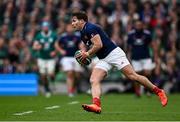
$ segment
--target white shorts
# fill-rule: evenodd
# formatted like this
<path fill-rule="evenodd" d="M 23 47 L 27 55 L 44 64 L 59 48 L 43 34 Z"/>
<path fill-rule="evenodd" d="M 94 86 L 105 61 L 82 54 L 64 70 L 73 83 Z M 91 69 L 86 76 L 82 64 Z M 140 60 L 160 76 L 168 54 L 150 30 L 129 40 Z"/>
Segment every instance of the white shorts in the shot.
<path fill-rule="evenodd" d="M 119 70 L 128 65 L 129 64 L 130 64 L 127 58 L 125 53 L 124 52 L 121 48 L 118 47 L 116 48 L 111 52 L 103 59 L 100 59 L 97 63 L 95 67 L 95 68 L 99 68 L 105 70 L 107 73 L 112 67 L 113 66 L 115 67 Z"/>
<path fill-rule="evenodd" d="M 156 65 L 152 62 L 151 58 L 147 58 L 147 59 L 136 60 L 132 60 L 132 65 L 134 69 L 136 72 L 140 72 L 144 70 L 152 70 L 155 66 Z"/>
<path fill-rule="evenodd" d="M 39 71 L 41 74 L 53 74 L 55 70 L 55 64 L 56 66 L 55 59 L 47 59 L 49 60 L 41 59 L 37 59 L 37 60 Z"/>
<path fill-rule="evenodd" d="M 82 72 L 83 69 L 80 65 L 76 60 L 74 57 L 63 57 L 60 62 L 61 65 L 63 69 L 63 71 L 73 71 Z"/>
<path fill-rule="evenodd" d="M 92 69 L 98 62 L 99 61 L 98 57 L 93 57 L 91 62 L 92 63 L 88 65 L 88 69 Z"/>

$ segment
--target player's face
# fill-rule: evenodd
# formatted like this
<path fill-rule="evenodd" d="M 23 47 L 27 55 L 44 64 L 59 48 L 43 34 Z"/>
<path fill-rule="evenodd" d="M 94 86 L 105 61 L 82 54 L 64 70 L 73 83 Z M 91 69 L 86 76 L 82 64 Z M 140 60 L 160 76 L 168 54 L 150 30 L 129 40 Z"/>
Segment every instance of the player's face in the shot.
<path fill-rule="evenodd" d="M 142 30 L 143 28 L 143 23 L 141 21 L 137 21 L 135 24 L 136 29 L 138 30 Z"/>
<path fill-rule="evenodd" d="M 49 27 L 45 27 L 47 26 L 43 27 L 42 26 L 42 30 L 45 32 L 48 32 L 49 31 Z"/>
<path fill-rule="evenodd" d="M 79 21 L 75 15 L 73 18 L 72 16 L 72 27 L 77 30 L 81 30 L 80 21 L 80 19 Z"/>
<path fill-rule="evenodd" d="M 66 30 L 68 33 L 72 33 L 73 32 L 73 28 L 72 28 L 71 24 L 69 24 L 66 26 Z"/>

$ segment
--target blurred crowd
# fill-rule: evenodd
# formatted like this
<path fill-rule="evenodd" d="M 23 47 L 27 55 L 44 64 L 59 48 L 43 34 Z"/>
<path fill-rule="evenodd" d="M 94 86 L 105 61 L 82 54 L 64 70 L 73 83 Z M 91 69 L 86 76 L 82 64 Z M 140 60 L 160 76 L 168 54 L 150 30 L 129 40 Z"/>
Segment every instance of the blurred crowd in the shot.
<path fill-rule="evenodd" d="M 40 26 L 43 21 L 47 21 L 51 23 L 52 30 L 56 31 L 58 37 L 65 31 L 68 22 L 71 21 L 71 12 L 82 10 L 86 11 L 91 22 L 101 25 L 113 41 L 119 46 L 127 53 L 127 33 L 133 28 L 134 24 L 134 20 L 139 19 L 143 21 L 145 28 L 151 31 L 153 39 L 156 43 L 158 54 L 155 61 L 156 65 L 153 73 L 154 77 L 154 81 L 157 85 L 166 84 L 168 88 L 173 87 L 174 91 L 180 91 L 180 29 L 180 0 L 0 0 L 0 73 L 18 73 L 37 72 L 36 57 L 33 52 L 32 47 L 32 43 L 34 38 L 41 28 Z"/>

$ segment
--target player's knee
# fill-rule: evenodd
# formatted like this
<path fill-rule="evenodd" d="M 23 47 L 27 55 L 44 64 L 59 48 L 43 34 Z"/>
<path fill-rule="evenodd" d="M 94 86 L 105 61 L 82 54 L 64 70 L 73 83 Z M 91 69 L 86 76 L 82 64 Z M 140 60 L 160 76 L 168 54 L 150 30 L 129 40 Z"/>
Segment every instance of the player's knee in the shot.
<path fill-rule="evenodd" d="M 96 78 L 90 78 L 90 83 L 93 85 L 100 83 L 98 82 L 100 81 Z"/>

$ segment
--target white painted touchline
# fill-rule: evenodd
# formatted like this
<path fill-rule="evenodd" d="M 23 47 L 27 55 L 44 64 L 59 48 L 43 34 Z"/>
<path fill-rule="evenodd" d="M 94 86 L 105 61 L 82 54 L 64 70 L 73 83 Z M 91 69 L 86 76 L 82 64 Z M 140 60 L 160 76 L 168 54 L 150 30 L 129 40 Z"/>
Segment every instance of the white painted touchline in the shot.
<path fill-rule="evenodd" d="M 68 103 L 69 105 L 78 104 L 80 102 L 78 101 L 73 101 Z"/>
<path fill-rule="evenodd" d="M 47 108 L 47 110 L 59 108 L 61 106 L 56 105 L 54 106 L 45 107 L 46 110 Z"/>
<path fill-rule="evenodd" d="M 15 113 L 13 115 L 21 116 L 22 115 L 33 113 L 33 111 L 25 111 L 27 112 Z"/>

